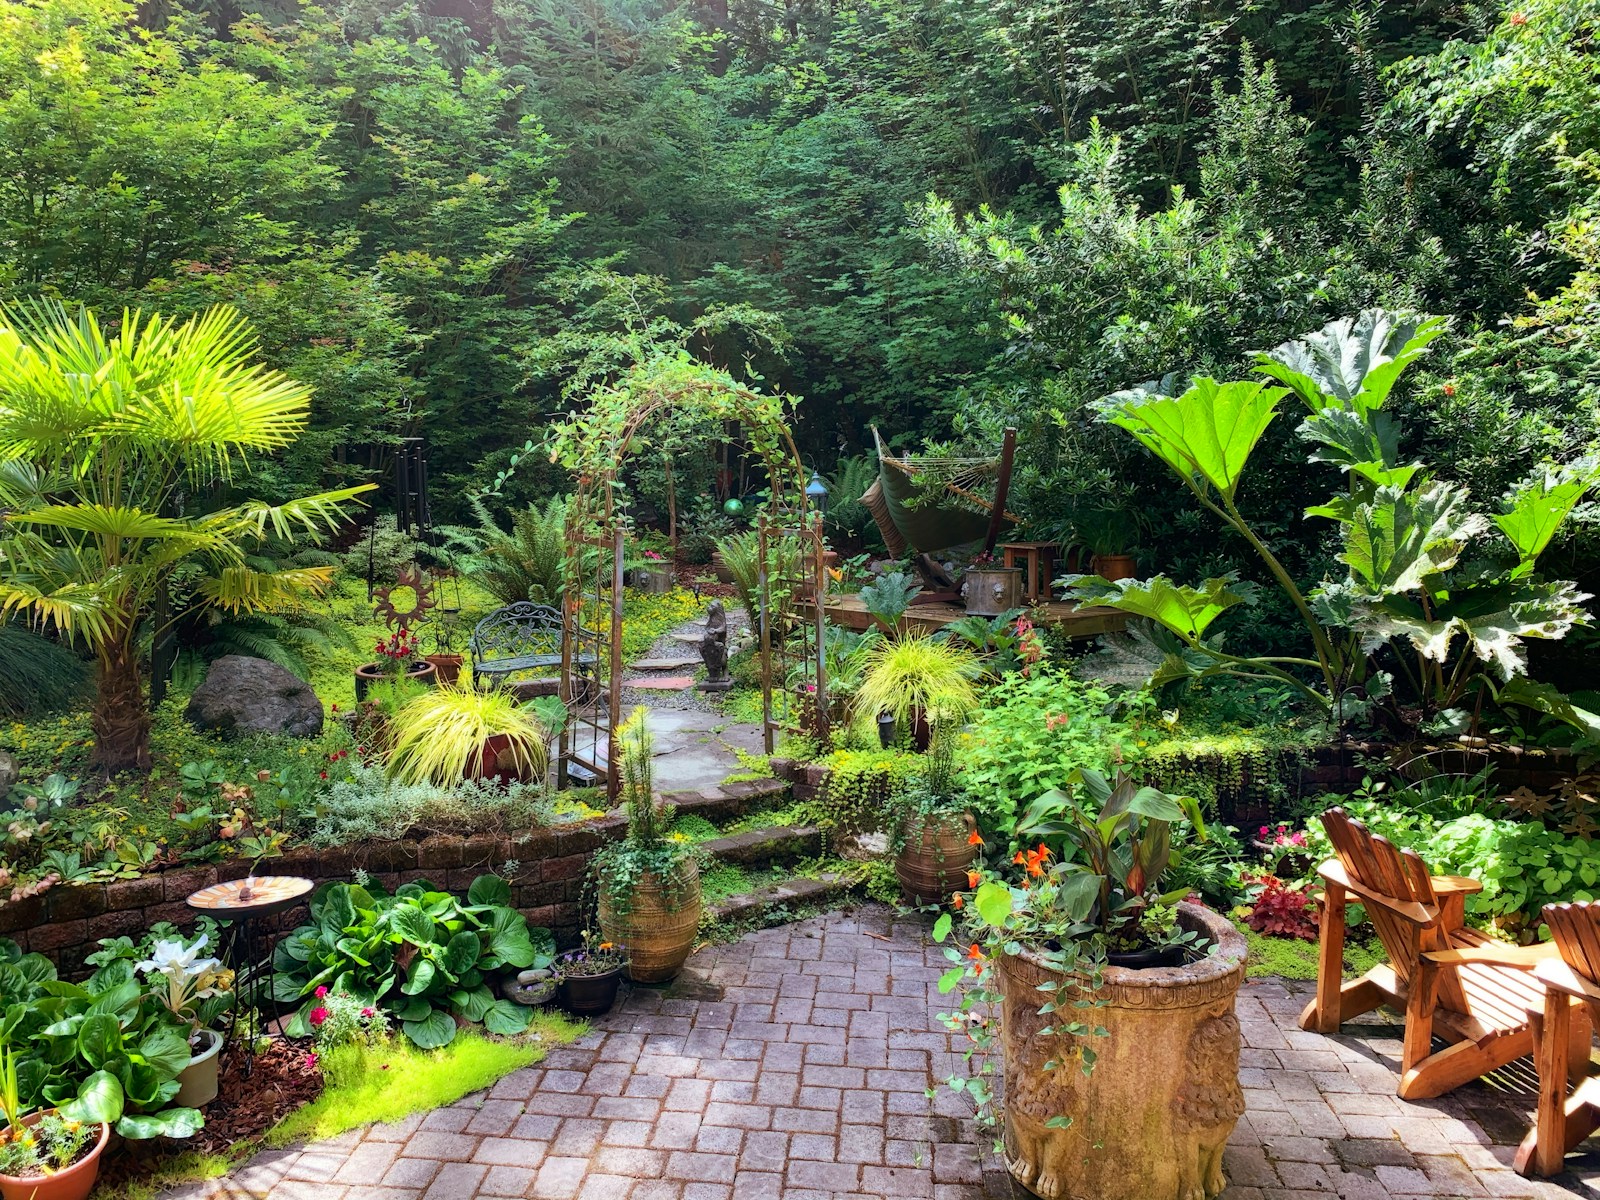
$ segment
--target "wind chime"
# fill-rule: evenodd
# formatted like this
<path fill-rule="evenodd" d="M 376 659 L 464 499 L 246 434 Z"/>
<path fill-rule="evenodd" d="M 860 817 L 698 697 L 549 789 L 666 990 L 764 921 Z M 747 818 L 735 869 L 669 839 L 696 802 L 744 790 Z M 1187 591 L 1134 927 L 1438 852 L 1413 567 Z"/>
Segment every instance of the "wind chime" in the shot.
<path fill-rule="evenodd" d="M 455 624 L 462 608 L 460 580 L 452 554 L 441 546 L 443 541 L 432 526 L 428 481 L 428 462 L 425 441 L 420 437 L 401 438 L 395 454 L 395 505 L 396 527 L 400 533 L 410 535 L 448 561 L 444 567 L 428 566 L 429 580 L 421 581 L 422 563 L 403 572 L 398 586 L 415 585 L 419 595 L 426 593 L 430 598 L 429 607 L 436 607 L 441 619 L 434 632 L 435 649 L 441 654 L 450 654 Z M 368 601 L 376 603 L 378 596 L 375 575 L 375 547 L 376 525 L 375 521 L 369 532 L 369 558 L 367 576 Z M 382 600 L 387 604 L 390 589 L 384 587 Z"/>

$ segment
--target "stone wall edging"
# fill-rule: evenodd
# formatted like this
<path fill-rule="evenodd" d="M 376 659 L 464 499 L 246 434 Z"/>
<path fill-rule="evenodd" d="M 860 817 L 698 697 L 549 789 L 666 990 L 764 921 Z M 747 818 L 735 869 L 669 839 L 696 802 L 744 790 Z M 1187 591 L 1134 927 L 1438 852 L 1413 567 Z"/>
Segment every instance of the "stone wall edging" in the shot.
<path fill-rule="evenodd" d="M 619 811 L 578 823 L 538 828 L 521 835 L 436 835 L 331 848 L 298 847 L 260 865 L 260 874 L 295 875 L 323 883 L 349 880 L 361 869 L 387 891 L 422 878 L 447 890 L 463 893 L 477 876 L 515 862 L 518 868 L 508 875 L 514 905 L 533 925 L 549 927 L 562 947 L 576 944 L 581 927 L 584 883 L 592 853 L 624 835 L 627 823 Z M 196 917 L 184 899 L 201 888 L 246 876 L 249 864 L 236 860 L 213 865 L 182 866 L 133 879 L 83 885 L 58 885 L 43 894 L 0 905 L 0 936 L 14 940 L 23 950 L 46 954 L 66 976 L 82 975 L 84 959 L 102 938 L 138 937 L 157 922 L 188 925 Z M 786 782 L 775 779 L 724 784 L 713 788 L 665 793 L 663 797 L 681 812 L 713 820 L 734 817 L 790 791 Z M 309 908 L 304 903 L 274 919 L 275 929 L 288 930 L 306 920 Z"/>

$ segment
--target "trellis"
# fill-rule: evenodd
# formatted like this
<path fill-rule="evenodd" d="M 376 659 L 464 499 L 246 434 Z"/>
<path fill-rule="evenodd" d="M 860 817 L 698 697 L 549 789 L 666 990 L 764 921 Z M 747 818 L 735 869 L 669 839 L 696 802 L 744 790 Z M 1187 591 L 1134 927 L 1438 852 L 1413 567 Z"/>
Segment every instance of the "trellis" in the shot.
<path fill-rule="evenodd" d="M 564 634 L 559 693 L 570 714 L 559 743 L 558 781 L 604 781 L 613 799 L 620 787 L 616 732 L 622 720 L 623 596 L 628 528 L 619 499 L 620 476 L 629 457 L 645 448 L 651 424 L 687 413 L 719 425 L 738 424 L 768 477 L 769 503 L 757 522 L 759 559 L 755 632 L 762 679 L 764 744 L 769 754 L 785 729 L 828 732 L 821 604 L 814 605 L 809 619 L 800 619 L 800 601 L 819 594 L 824 585 L 824 546 L 820 514 L 811 511 L 805 489 L 806 475 L 786 417 L 792 401 L 741 385 L 726 373 L 683 356 L 635 368 L 616 385 L 596 393 L 588 409 L 561 425 L 552 439 L 552 459 L 574 472 L 575 490 L 568 512 Z M 597 678 L 587 678 L 573 669 L 588 645 L 601 664 Z M 604 612 L 609 606 L 609 619 L 593 632 L 584 627 L 585 610 Z M 801 548 L 795 556 L 774 555 L 774 547 L 788 536 Z"/>

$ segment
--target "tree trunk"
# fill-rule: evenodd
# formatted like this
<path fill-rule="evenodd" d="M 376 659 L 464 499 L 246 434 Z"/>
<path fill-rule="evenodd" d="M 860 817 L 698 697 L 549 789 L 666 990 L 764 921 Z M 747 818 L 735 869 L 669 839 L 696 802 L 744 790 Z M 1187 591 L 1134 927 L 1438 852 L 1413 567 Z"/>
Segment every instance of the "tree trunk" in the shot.
<path fill-rule="evenodd" d="M 132 638 L 113 638 L 100 652 L 97 692 L 92 718 L 95 742 L 92 766 L 111 774 L 125 770 L 147 771 L 150 767 L 150 717 L 141 684 L 137 652 Z"/>

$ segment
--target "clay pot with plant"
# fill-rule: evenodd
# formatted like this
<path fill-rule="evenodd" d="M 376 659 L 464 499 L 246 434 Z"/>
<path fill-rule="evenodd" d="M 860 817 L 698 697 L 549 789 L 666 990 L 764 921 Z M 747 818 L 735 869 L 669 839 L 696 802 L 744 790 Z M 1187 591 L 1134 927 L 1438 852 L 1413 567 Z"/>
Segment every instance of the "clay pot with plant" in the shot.
<path fill-rule="evenodd" d="M 598 1016 L 610 1011 L 615 1002 L 622 976 L 628 965 L 627 956 L 613 943 L 603 940 L 592 931 L 584 930 L 581 947 L 558 957 L 554 965 L 554 974 L 557 981 L 556 998 L 565 1010 L 575 1016 Z"/>
<path fill-rule="evenodd" d="M 1226 919 L 1201 906 L 1183 902 L 1184 888 L 1161 892 L 1162 874 L 1181 856 L 1172 832 L 1185 826 L 1199 839 L 1205 835 L 1197 804 L 1118 777 L 1114 782 L 1082 769 L 1067 792 L 1052 790 L 1034 804 L 1016 827 L 1021 842 L 1008 878 L 989 873 L 957 902 L 967 948 L 945 951 L 958 965 L 940 985 L 966 983 L 960 1020 L 998 1004 L 1004 1072 L 1004 1149 L 1013 1178 L 1044 1200 L 1091 1196 L 1104 1200 L 1195 1200 L 1224 1190 L 1223 1149 L 1244 1106 L 1238 1077 L 1241 1036 L 1233 1005 L 1245 970 L 1245 941 Z M 949 939 L 956 920 L 947 914 L 934 927 L 937 940 Z M 985 1046 L 995 1040 L 985 1024 L 976 1035 Z"/>
<path fill-rule="evenodd" d="M 179 1090 L 172 1102 L 181 1107 L 200 1108 L 217 1098 L 222 1035 L 215 1027 L 232 1008 L 234 973 L 217 959 L 203 955 L 210 937 L 203 933 L 189 946 L 182 938 L 156 940 L 151 947 L 148 958 L 135 964 L 135 970 L 143 974 L 151 994 L 180 1021 L 189 1024 L 190 1063 L 177 1076 Z"/>
<path fill-rule="evenodd" d="M 935 730 L 928 754 L 896 800 L 898 815 L 894 837 L 895 873 L 904 896 L 913 907 L 948 902 L 955 893 L 969 887 L 968 874 L 982 846 L 972 815 L 955 787 L 954 732 L 942 726 Z"/>
<path fill-rule="evenodd" d="M 1072 517 L 1071 547 L 1088 556 L 1088 572 L 1110 581 L 1137 577 L 1137 547 L 1143 532 L 1143 521 L 1138 510 L 1126 502 L 1108 497 L 1100 497 L 1092 504 L 1081 507 Z"/>
<path fill-rule="evenodd" d="M 355 694 L 358 702 L 365 700 L 369 690 L 375 683 L 400 677 L 419 683 L 430 683 L 437 677 L 437 667 L 432 662 L 415 657 L 420 641 L 408 628 L 402 627 L 390 636 L 375 643 L 373 652 L 379 656 L 378 660 L 355 668 Z"/>
<path fill-rule="evenodd" d="M 431 782 L 445 787 L 469 778 L 532 782 L 543 779 L 548 769 L 550 730 L 534 706 L 520 702 L 511 690 L 499 688 L 485 692 L 459 685 L 426 689 L 399 709 L 387 724 L 390 752 L 387 768 L 390 775 L 404 783 Z"/>
<path fill-rule="evenodd" d="M 971 615 L 996 616 L 1019 608 L 1022 601 L 1022 572 L 1020 568 L 1004 566 L 992 553 L 984 552 L 974 557 L 963 572 L 960 591 L 965 611 Z"/>
<path fill-rule="evenodd" d="M 47 1110 L 23 1115 L 18 1077 L 18 1055 L 15 1046 L 0 1047 L 0 1104 L 7 1126 L 0 1138 L 0 1196 L 7 1200 L 85 1200 L 96 1185 L 100 1160 L 110 1136 L 109 1123 L 77 1117 L 70 1112 Z"/>
<path fill-rule="evenodd" d="M 672 810 L 654 797 L 652 768 L 653 740 L 648 727 L 648 709 L 638 706 L 617 731 L 622 779 L 622 799 L 628 822 L 627 836 L 595 853 L 593 867 L 597 886 L 598 918 L 604 940 L 615 945 L 627 956 L 629 977 L 638 982 L 664 982 L 678 975 L 693 946 L 702 912 L 699 859 L 693 844 L 668 832 Z"/>
<path fill-rule="evenodd" d="M 852 701 L 851 712 L 856 721 L 892 721 L 895 732 L 892 740 L 907 744 L 920 751 L 928 750 L 934 725 L 959 726 L 980 706 L 976 683 L 984 671 L 981 661 L 966 647 L 920 635 L 904 635 L 884 639 L 864 651 L 860 685 Z"/>

